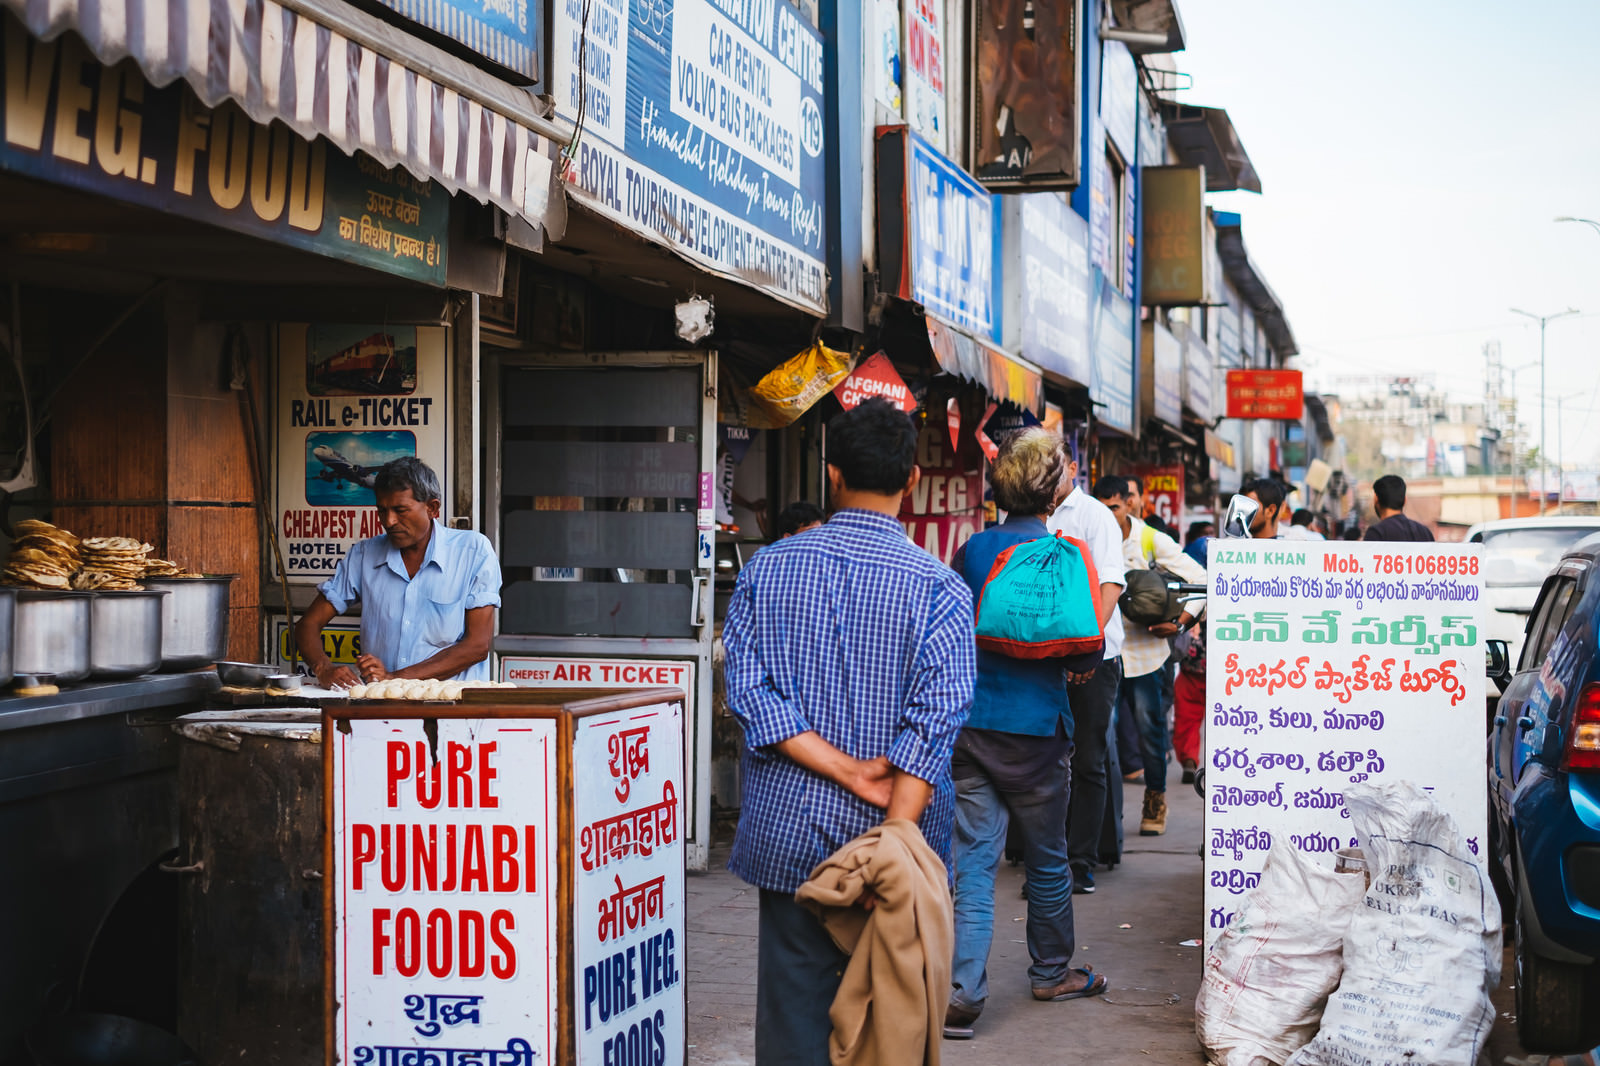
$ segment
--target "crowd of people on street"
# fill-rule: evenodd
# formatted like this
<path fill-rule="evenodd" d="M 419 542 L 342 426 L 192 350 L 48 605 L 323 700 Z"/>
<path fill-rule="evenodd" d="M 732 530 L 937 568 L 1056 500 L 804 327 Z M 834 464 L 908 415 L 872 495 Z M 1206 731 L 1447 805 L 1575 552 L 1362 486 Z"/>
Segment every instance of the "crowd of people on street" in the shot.
<path fill-rule="evenodd" d="M 918 484 L 916 425 L 889 403 L 874 399 L 836 417 L 827 426 L 832 517 L 797 512 L 785 525 L 806 529 L 759 552 L 739 575 L 723 627 L 728 704 L 745 730 L 744 798 L 729 867 L 760 890 L 756 1060 L 764 1065 L 868 1061 L 861 1049 L 911 1041 L 907 1061 L 920 1061 L 927 1040 L 972 1038 L 988 997 L 997 871 L 1008 854 L 1024 865 L 1029 986 L 1036 1001 L 1070 1001 L 1104 993 L 1107 976 L 1075 965 L 1073 896 L 1097 891 L 1095 872 L 1120 860 L 1123 785 L 1143 783 L 1140 835 L 1166 832 L 1169 755 L 1187 784 L 1198 770 L 1205 687 L 1205 551 L 1218 523 L 1193 522 L 1181 547 L 1174 531 L 1147 509 L 1141 480 L 1112 474 L 1082 488 L 1078 463 L 1056 435 L 1034 426 L 1003 440 L 988 472 L 995 504 L 1005 520 L 971 537 L 947 567 L 907 540 L 898 520 L 901 498 Z M 974 625 L 990 586 L 1022 546 L 1055 536 L 1083 575 L 1079 589 L 1101 633 L 1094 652 L 1042 658 L 978 645 Z M 954 927 L 947 954 L 936 938 L 911 950 L 846 954 L 837 936 L 839 898 L 885 921 L 947 921 Z M 1254 503 L 1247 526 L 1222 535 L 1306 541 L 1336 535 L 1316 513 L 1289 507 L 1290 488 L 1277 476 L 1246 481 L 1240 494 Z M 841 1030 L 834 998 L 862 981 L 861 966 L 926 1010 L 898 1009 Z M 1423 539 L 1428 530 L 1403 515 L 1405 482 L 1385 477 L 1375 485 L 1379 516 L 1367 539 Z M 935 859 L 950 871 L 950 887 L 920 875 Z"/>

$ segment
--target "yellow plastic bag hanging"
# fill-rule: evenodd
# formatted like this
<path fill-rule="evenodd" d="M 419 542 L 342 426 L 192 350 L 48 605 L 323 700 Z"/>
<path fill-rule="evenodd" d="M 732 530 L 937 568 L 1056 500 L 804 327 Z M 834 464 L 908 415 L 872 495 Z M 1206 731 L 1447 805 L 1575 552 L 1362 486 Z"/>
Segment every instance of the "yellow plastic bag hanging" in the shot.
<path fill-rule="evenodd" d="M 849 354 L 833 350 L 817 342 L 769 372 L 749 392 L 755 403 L 775 424 L 774 428 L 790 424 L 842 381 L 850 373 L 851 361 Z"/>

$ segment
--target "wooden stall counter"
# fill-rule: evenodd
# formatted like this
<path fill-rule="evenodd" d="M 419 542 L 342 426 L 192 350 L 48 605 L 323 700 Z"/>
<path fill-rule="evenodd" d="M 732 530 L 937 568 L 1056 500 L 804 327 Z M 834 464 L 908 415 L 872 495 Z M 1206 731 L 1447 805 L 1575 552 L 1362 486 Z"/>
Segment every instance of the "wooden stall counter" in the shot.
<path fill-rule="evenodd" d="M 465 691 L 460 702 L 342 701 L 324 705 L 325 836 L 327 972 L 326 1061 L 354 1066 L 547 1066 L 678 1066 L 686 1057 L 684 962 L 685 897 L 684 714 L 682 690 L 611 691 L 503 688 Z"/>

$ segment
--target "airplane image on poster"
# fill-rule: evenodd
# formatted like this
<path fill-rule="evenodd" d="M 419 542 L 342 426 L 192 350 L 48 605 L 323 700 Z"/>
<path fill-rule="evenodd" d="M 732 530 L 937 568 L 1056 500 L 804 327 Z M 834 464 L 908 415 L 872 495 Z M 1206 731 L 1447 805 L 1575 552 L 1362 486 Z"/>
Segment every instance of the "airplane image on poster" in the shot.
<path fill-rule="evenodd" d="M 415 456 L 417 451 L 416 435 L 409 431 L 389 431 L 352 430 L 348 431 L 318 431 L 307 434 L 305 442 L 305 499 L 310 506 L 376 506 L 375 488 L 376 473 L 387 461 L 404 456 Z"/>
<path fill-rule="evenodd" d="M 320 445 L 313 448 L 313 456 L 323 464 L 323 468 L 317 475 L 321 480 L 332 483 L 338 488 L 345 489 L 345 483 L 370 490 L 374 488 L 376 472 L 380 467 L 372 466 L 363 466 L 352 462 L 328 445 Z"/>

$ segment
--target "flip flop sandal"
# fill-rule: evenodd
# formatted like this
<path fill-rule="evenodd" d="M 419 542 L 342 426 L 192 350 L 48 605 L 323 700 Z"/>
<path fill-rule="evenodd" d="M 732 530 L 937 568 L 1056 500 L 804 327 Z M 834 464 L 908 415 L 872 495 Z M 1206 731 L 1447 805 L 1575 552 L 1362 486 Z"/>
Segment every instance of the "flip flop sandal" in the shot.
<path fill-rule="evenodd" d="M 1090 980 L 1083 988 L 1049 997 L 1042 1001 L 1060 1002 L 1096 996 L 1103 994 L 1108 986 L 1107 978 L 1102 974 L 1096 973 L 1090 969 L 1086 968 L 1076 968 L 1073 972 L 1082 974 Z"/>

